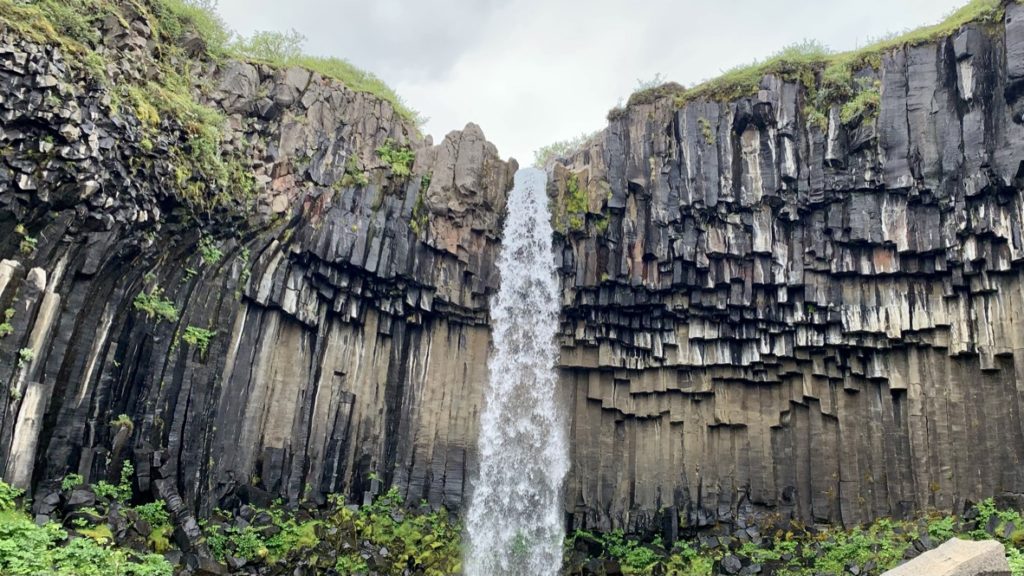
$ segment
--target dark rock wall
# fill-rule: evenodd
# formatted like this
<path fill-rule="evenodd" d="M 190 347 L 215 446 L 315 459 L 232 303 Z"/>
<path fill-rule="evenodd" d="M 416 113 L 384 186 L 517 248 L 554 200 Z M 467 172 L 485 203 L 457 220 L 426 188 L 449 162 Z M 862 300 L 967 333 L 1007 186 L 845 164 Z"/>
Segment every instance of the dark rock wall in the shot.
<path fill-rule="evenodd" d="M 216 209 L 186 206 L 175 189 L 168 125 L 158 141 L 145 143 L 139 121 L 131 112 L 112 113 L 109 89 L 83 76 L 56 47 L 31 43 L 9 31 L 0 36 L 0 310 L 13 308 L 12 333 L 0 339 L 0 477 L 44 496 L 66 473 L 81 473 L 87 481 L 116 480 L 125 459 L 134 461 L 139 495 L 166 498 L 184 523 L 192 510 L 203 513 L 253 487 L 267 498 L 323 500 L 325 493 L 342 492 L 357 502 L 395 482 L 408 499 L 456 508 L 464 501 L 488 348 L 487 301 L 497 284 L 494 267 L 500 216 L 516 165 L 502 161 L 476 125 L 450 134 L 437 147 L 423 140 L 384 102 L 300 69 L 278 70 L 239 62 L 195 63 L 206 103 L 227 115 L 224 148 L 251 163 L 256 185 L 255 197 Z M 417 153 L 411 177 L 395 176 L 374 150 L 389 140 Z M 133 304 L 137 295 L 158 290 L 176 306 L 177 321 L 150 318 Z M 148 46 L 142 17 L 112 50 Z M 189 326 L 214 332 L 205 352 L 185 337 Z M 356 164 L 368 181 L 360 186 L 344 174 Z M 145 53 L 122 57 L 123 66 L 145 61 Z M 131 428 L 111 423 L 122 413 L 131 419 Z M 46 498 L 37 500 L 37 511 L 47 512 Z"/>
<path fill-rule="evenodd" d="M 994 494 L 1024 492 L 1024 404 L 1024 129 L 1020 118 L 1024 6 L 1010 4 L 1004 26 L 991 31 L 972 24 L 944 41 L 891 51 L 879 70 L 860 73 L 881 83 L 879 117 L 844 127 L 833 109 L 827 132 L 807 123 L 804 87 L 767 76 L 758 95 L 728 103 L 695 102 L 678 109 L 669 99 L 632 107 L 576 155 L 553 168 L 550 190 L 557 206 L 566 206 L 576 183 L 588 199 L 584 230 L 569 225 L 558 256 L 564 283 L 562 370 L 572 398 L 574 462 L 567 490 L 567 509 L 581 525 L 645 527 L 677 518 L 685 525 L 702 525 L 759 512 L 849 524 L 926 509 L 949 510 Z"/>
<path fill-rule="evenodd" d="M 637 529 L 714 523 L 764 513 L 848 524 L 932 507 L 947 510 L 996 493 L 1022 494 L 1024 355 L 1024 132 L 1019 113 L 1024 85 L 1024 13 L 1012 4 L 1004 27 L 991 31 L 972 26 L 939 43 L 892 51 L 876 73 L 883 94 L 880 117 L 844 127 L 834 109 L 827 132 L 807 124 L 803 87 L 769 77 L 758 96 L 729 103 L 692 103 L 679 110 L 668 100 L 632 107 L 585 149 L 552 170 L 551 193 L 564 230 L 570 174 L 586 195 L 587 213 L 559 239 L 557 261 L 564 280 L 561 377 L 574 454 L 566 491 L 567 512 L 576 526 Z M 0 476 L 35 491 L 42 514 L 53 485 L 69 472 L 114 481 L 127 458 L 135 464 L 139 497 L 165 497 L 186 529 L 192 515 L 243 498 L 321 499 L 332 491 L 359 501 L 394 483 L 408 500 L 458 509 L 466 500 L 489 345 L 487 302 L 498 283 L 494 263 L 504 202 L 514 172 L 473 124 L 436 145 L 422 139 L 385 103 L 305 71 L 231 62 L 195 62 L 196 94 L 226 115 L 225 150 L 251 164 L 256 193 L 216 208 L 189 205 L 176 190 L 170 147 L 187 136 L 166 125 L 157 141 L 147 143 L 138 117 L 113 113 L 111 92 L 68 65 L 63 53 L 6 32 L 0 33 L 0 310 L 13 309 L 11 332 L 0 341 Z M 145 24 L 107 22 L 115 76 L 144 77 L 149 41 Z M 412 176 L 399 178 L 373 151 L 389 140 L 416 150 Z M 174 322 L 149 317 L 133 304 L 137 296 L 160 288 L 179 314 Z M 214 332 L 205 353 L 185 338 L 189 326 Z M 364 186 L 345 175 L 353 164 L 368 177 Z M 222 255 L 204 259 L 211 242 Z M 132 426 L 110 424 L 124 413 Z"/>

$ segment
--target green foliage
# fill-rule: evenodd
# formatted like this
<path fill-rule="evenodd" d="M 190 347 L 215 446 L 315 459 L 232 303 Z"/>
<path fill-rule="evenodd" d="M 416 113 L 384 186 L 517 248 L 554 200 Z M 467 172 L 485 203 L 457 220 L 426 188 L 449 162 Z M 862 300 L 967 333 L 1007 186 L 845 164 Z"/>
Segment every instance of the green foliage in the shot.
<path fill-rule="evenodd" d="M 70 539 L 67 532 L 54 522 L 37 525 L 27 513 L 15 509 L 11 495 L 19 492 L 0 480 L 0 574 L 15 576 L 140 576 L 172 576 L 173 568 L 162 556 L 154 554 L 142 554 L 113 545 L 110 530 L 105 524 L 80 531 L 84 536 Z"/>
<path fill-rule="evenodd" d="M 215 264 L 223 258 L 223 253 L 212 238 L 208 236 L 204 236 L 200 238 L 198 245 L 199 253 L 204 264 L 210 265 Z"/>
<path fill-rule="evenodd" d="M 139 293 L 133 301 L 133 305 L 135 309 L 144 313 L 151 319 L 155 317 L 158 321 L 163 320 L 173 323 L 178 320 L 179 314 L 174 304 L 171 300 L 163 298 L 163 292 L 161 288 L 155 287 L 149 293 L 143 292 Z"/>
<path fill-rule="evenodd" d="M 20 349 L 18 353 L 18 366 L 23 367 L 30 363 L 34 360 L 36 355 L 35 351 L 32 348 L 26 347 Z"/>
<path fill-rule="evenodd" d="M 4 321 L 0 325 L 0 338 L 3 338 L 11 334 L 14 330 L 11 321 L 15 313 L 14 308 L 8 308 L 3 312 Z"/>
<path fill-rule="evenodd" d="M 33 253 L 37 245 L 37 239 L 27 234 L 27 231 L 23 225 L 19 224 L 15 228 L 15 233 L 22 237 L 19 246 L 19 250 L 22 254 L 29 255 Z"/>
<path fill-rule="evenodd" d="M 583 133 L 576 137 L 566 140 L 555 142 L 537 149 L 534 153 L 534 160 L 533 165 L 538 168 L 543 169 L 554 160 L 560 158 L 565 158 L 573 155 L 582 149 L 585 144 L 597 135 L 599 131 L 588 133 Z"/>
<path fill-rule="evenodd" d="M 305 37 L 293 30 L 287 33 L 261 31 L 248 38 L 241 37 L 231 45 L 231 50 L 236 56 L 266 63 L 279 68 L 295 66 L 302 67 L 339 81 L 353 91 L 370 94 L 389 103 L 402 118 L 418 127 L 423 125 L 426 119 L 407 105 L 401 97 L 375 75 L 354 66 L 346 60 L 332 57 L 319 57 L 302 54 L 302 49 Z"/>
<path fill-rule="evenodd" d="M 1012 547 L 1006 547 L 1006 555 L 1012 576 L 1024 576 L 1024 553 L 1020 548 Z"/>
<path fill-rule="evenodd" d="M 369 179 L 365 172 L 360 168 L 359 161 L 355 154 L 350 154 L 346 161 L 345 172 L 339 183 L 343 187 L 361 186 L 365 186 L 369 183 Z"/>
<path fill-rule="evenodd" d="M 589 200 L 586 189 L 580 186 L 579 177 L 576 173 L 571 173 L 566 180 L 565 213 L 565 218 L 564 223 L 565 231 L 573 231 L 578 232 L 584 229 L 586 221 L 586 216 L 589 206 Z"/>
<path fill-rule="evenodd" d="M 339 557 L 334 568 L 339 574 L 346 575 L 368 572 L 369 568 L 365 560 L 357 552 L 351 552 Z"/>
<path fill-rule="evenodd" d="M 698 118 L 698 124 L 703 138 L 708 146 L 711 146 L 715 144 L 715 137 L 714 130 L 709 121 L 705 118 Z"/>
<path fill-rule="evenodd" d="M 641 544 L 635 540 L 626 539 L 620 529 L 602 536 L 601 540 L 607 553 L 613 558 L 618 560 L 624 574 L 648 575 L 652 573 L 654 567 L 660 559 L 659 555 L 650 548 Z"/>
<path fill-rule="evenodd" d="M 393 175 L 399 178 L 408 178 L 411 174 L 411 170 L 415 157 L 415 153 L 407 146 L 398 146 L 388 138 L 384 144 L 376 149 L 377 155 L 386 163 L 390 166 Z"/>
<path fill-rule="evenodd" d="M 168 40 L 176 43 L 193 30 L 205 41 L 207 51 L 211 56 L 218 57 L 224 55 L 232 33 L 217 12 L 215 0 L 159 0 L 153 3 L 162 35 Z"/>
<path fill-rule="evenodd" d="M 460 527 L 449 522 L 447 513 L 443 510 L 427 513 L 414 513 L 404 509 L 397 490 L 392 489 L 367 506 L 363 506 L 357 511 L 342 507 L 328 520 L 329 525 L 338 529 L 341 533 L 354 535 L 357 541 L 367 541 L 376 547 L 387 547 L 391 566 L 382 572 L 396 576 L 408 573 L 425 574 L 429 576 L 440 576 L 460 572 L 461 551 L 459 545 Z M 360 559 L 348 555 L 345 561 L 358 564 Z"/>
<path fill-rule="evenodd" d="M 198 349 L 201 356 L 205 356 L 211 340 L 217 332 L 193 326 L 187 326 L 183 334 L 182 338 L 186 343 Z"/>
<path fill-rule="evenodd" d="M 234 42 L 231 47 L 235 53 L 249 59 L 273 63 L 292 61 L 302 56 L 302 48 L 306 38 L 296 30 L 292 29 L 288 32 L 264 31 L 256 31 L 249 38 L 241 37 Z"/>
<path fill-rule="evenodd" d="M 429 224 L 430 212 L 425 203 L 424 195 L 426 190 L 421 184 L 421 187 L 412 210 L 412 217 L 410 221 L 410 227 L 415 235 L 419 237 L 425 233 Z"/>
<path fill-rule="evenodd" d="M 951 516 L 946 516 L 931 520 L 928 524 L 928 534 L 932 539 L 940 542 L 948 540 L 954 536 L 956 532 L 956 524 L 955 519 Z"/>
<path fill-rule="evenodd" d="M 15 511 L 17 506 L 17 500 L 24 494 L 23 490 L 14 487 L 0 480 L 0 512 Z"/>
<path fill-rule="evenodd" d="M 113 485 L 105 481 L 101 481 L 92 485 L 93 492 L 100 498 L 116 501 L 122 504 L 126 503 L 132 496 L 132 476 L 134 473 L 134 467 L 130 461 L 126 460 L 122 463 L 120 475 L 120 481 L 117 485 Z"/>
<path fill-rule="evenodd" d="M 851 124 L 859 118 L 872 120 L 877 117 L 881 106 L 880 82 L 876 81 L 870 85 L 863 87 L 850 101 L 845 103 L 841 109 L 840 117 L 843 124 Z"/>
<path fill-rule="evenodd" d="M 61 486 L 62 491 L 67 491 L 76 488 L 84 483 L 84 479 L 82 475 L 75 473 L 69 473 L 62 479 Z"/>

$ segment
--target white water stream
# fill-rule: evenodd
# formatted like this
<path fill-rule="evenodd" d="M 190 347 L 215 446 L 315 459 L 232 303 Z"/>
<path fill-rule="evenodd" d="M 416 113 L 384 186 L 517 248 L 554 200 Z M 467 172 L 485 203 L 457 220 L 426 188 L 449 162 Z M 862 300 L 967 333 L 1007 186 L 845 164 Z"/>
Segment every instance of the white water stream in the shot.
<path fill-rule="evenodd" d="M 564 533 L 562 505 L 562 485 L 569 459 L 564 427 L 556 408 L 556 334 L 559 310 L 559 292 L 555 274 L 545 172 L 534 169 L 518 170 L 510 197 L 498 265 L 502 283 L 491 308 L 494 346 L 489 364 L 489 383 L 485 395 L 479 440 L 480 468 L 470 503 L 467 520 L 468 547 L 465 565 L 466 576 L 556 576 L 561 564 Z"/>

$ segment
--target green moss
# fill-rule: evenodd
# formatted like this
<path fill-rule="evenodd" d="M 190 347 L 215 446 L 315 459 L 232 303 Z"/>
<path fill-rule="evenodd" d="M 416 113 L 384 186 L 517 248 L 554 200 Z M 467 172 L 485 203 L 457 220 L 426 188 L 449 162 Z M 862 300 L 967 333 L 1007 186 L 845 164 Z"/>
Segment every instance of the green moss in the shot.
<path fill-rule="evenodd" d="M 110 422 L 111 427 L 117 430 L 123 428 L 127 428 L 131 432 L 134 428 L 134 424 L 130 417 L 126 414 L 119 414 L 115 419 Z"/>
<path fill-rule="evenodd" d="M 360 166 L 358 158 L 355 154 L 350 154 L 346 160 L 345 171 L 343 177 L 337 184 L 342 187 L 355 187 L 353 186 L 365 187 L 369 182 L 369 178 Z"/>

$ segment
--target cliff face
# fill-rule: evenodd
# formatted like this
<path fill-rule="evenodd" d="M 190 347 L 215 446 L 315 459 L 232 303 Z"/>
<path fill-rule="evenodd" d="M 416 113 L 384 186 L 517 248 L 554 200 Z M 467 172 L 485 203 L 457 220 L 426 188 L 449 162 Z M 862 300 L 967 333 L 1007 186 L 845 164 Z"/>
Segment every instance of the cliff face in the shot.
<path fill-rule="evenodd" d="M 0 379 L 11 387 L 0 395 L 0 476 L 17 485 L 35 489 L 37 511 L 46 514 L 55 502 L 45 497 L 66 473 L 81 473 L 88 481 L 115 480 L 125 459 L 134 461 L 139 495 L 165 498 L 186 526 L 192 512 L 205 513 L 242 492 L 296 501 L 338 491 L 357 501 L 394 482 L 408 499 L 459 508 L 463 498 L 486 369 L 488 296 L 494 291 L 499 220 L 516 165 L 502 161 L 476 125 L 450 134 L 436 147 L 425 141 L 384 102 L 298 68 L 283 70 L 240 62 L 182 61 L 193 68 L 191 93 L 202 105 L 227 117 L 220 149 L 246 169 L 231 175 L 215 200 L 190 197 L 177 155 L 192 158 L 200 144 L 197 135 L 163 117 L 157 130 L 146 130 L 146 107 L 115 104 L 110 78 L 133 77 L 154 83 L 152 21 L 139 13 L 106 23 L 107 83 L 90 78 L 60 48 L 8 30 L 0 34 L 0 308 L 8 310 L 9 333 L 0 338 Z M 409 176 L 382 158 L 381 146 L 415 152 Z"/>
<path fill-rule="evenodd" d="M 105 21 L 100 48 L 107 66 L 99 80 L 64 46 L 0 25 L 0 311 L 0 382 L 0 476 L 35 492 L 37 513 L 53 509 L 52 489 L 67 473 L 114 481 L 126 459 L 134 462 L 138 497 L 167 499 L 187 537 L 198 538 L 192 515 L 247 499 L 321 500 L 331 492 L 359 501 L 393 484 L 407 501 L 460 509 L 468 493 L 489 344 L 488 300 L 498 283 L 495 265 L 505 198 L 515 171 L 472 124 L 434 147 L 385 102 L 308 71 L 204 58 L 194 37 L 176 47 L 194 105 L 175 118 L 157 114 L 137 95 L 164 81 L 168 63 L 151 15 L 131 10 Z M 941 41 L 886 52 L 879 69 L 858 72 L 880 86 L 880 113 L 849 120 L 833 107 L 825 130 L 808 118 L 807 86 L 768 76 L 754 97 L 676 106 L 670 98 L 631 107 L 581 152 L 553 167 L 550 180 L 563 289 L 561 380 L 574 450 L 565 508 L 575 526 L 632 529 L 705 525 L 765 513 L 846 524 L 933 507 L 948 510 L 993 494 L 1024 494 L 1019 467 L 1024 455 L 1024 125 L 1024 9 L 1014 3 L 995 31 L 974 24 Z M 228 162 L 211 161 L 199 118 L 207 108 L 224 117 L 218 152 Z M 408 149 L 416 155 L 407 175 L 380 149 Z"/>
<path fill-rule="evenodd" d="M 825 131 L 808 119 L 808 89 L 769 75 L 756 96 L 725 103 L 693 102 L 678 108 L 670 97 L 631 107 L 580 152 L 554 167 L 550 188 L 565 235 L 558 256 L 563 278 L 562 370 L 573 417 L 574 466 L 567 486 L 567 509 L 579 524 L 643 526 L 677 518 L 685 525 L 701 525 L 761 512 L 848 524 L 929 508 L 949 510 L 990 495 L 1024 493 L 1020 466 L 1024 453 L 1024 192 L 1024 128 L 1021 124 L 1024 32 L 1024 6 L 1010 4 L 1004 21 L 993 30 L 974 24 L 941 41 L 885 52 L 880 69 L 858 71 L 867 86 L 879 82 L 881 103 L 877 116 L 841 120 L 841 109 L 833 107 Z"/>

